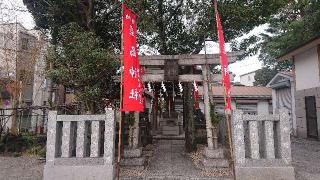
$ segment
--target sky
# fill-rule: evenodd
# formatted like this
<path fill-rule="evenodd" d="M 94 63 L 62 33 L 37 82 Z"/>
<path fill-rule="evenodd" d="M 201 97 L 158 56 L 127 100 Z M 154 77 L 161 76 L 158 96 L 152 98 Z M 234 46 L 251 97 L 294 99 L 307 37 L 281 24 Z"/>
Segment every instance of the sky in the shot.
<path fill-rule="evenodd" d="M 22 1 L 23 0 L 0 0 L 0 9 L 3 9 L 0 13 L 1 17 L 0 21 L 8 21 L 15 22 L 15 17 L 17 17 L 17 22 L 19 22 L 25 27 L 28 29 L 32 29 L 35 25 L 34 21 L 31 14 L 28 12 Z M 260 69 L 262 64 L 260 63 L 258 59 L 258 55 L 246 58 L 243 60 L 229 65 L 230 71 L 234 73 L 236 75 L 235 80 L 235 81 L 239 81 L 239 76 L 246 73 L 254 71 Z M 206 48 L 207 54 L 219 53 L 219 46 L 217 43 L 211 42 L 207 42 Z M 254 34 L 258 34 L 262 32 L 263 32 L 266 27 L 266 25 L 262 25 L 252 30 L 250 33 L 236 39 L 239 41 L 244 38 L 250 35 Z M 12 9 L 12 7 L 18 7 L 18 9 L 23 11 L 21 11 L 3 10 L 4 9 Z M 226 51 L 230 51 L 230 45 L 226 43 Z M 201 53 L 204 54 L 204 50 L 202 50 Z"/>

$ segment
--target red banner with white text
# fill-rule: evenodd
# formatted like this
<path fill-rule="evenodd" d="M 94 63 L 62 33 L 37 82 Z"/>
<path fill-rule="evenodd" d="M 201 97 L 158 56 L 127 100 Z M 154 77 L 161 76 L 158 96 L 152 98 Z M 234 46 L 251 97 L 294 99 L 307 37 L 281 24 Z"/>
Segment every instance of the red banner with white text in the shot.
<path fill-rule="evenodd" d="M 144 111 L 144 99 L 142 95 L 143 91 L 143 84 L 141 78 L 141 68 L 139 62 L 137 45 L 136 41 L 137 37 L 137 32 L 136 15 L 129 9 L 124 5 L 123 6 L 123 36 L 123 56 L 124 66 L 123 89 L 123 104 L 122 111 Z"/>
<path fill-rule="evenodd" d="M 231 96 L 230 85 L 230 81 L 228 67 L 228 61 L 227 56 L 225 50 L 225 44 L 223 32 L 219 14 L 216 11 L 216 19 L 218 36 L 220 49 L 220 56 L 221 72 L 223 76 L 223 80 L 222 82 L 224 87 L 225 97 L 225 109 L 230 110 L 231 110 Z"/>

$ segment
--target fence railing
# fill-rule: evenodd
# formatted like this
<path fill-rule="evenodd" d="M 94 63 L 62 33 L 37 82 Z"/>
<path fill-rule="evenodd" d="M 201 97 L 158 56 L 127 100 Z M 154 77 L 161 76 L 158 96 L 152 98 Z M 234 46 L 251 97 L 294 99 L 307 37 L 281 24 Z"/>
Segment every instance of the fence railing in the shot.
<path fill-rule="evenodd" d="M 57 179 L 54 173 L 55 169 L 53 168 L 60 166 L 70 168 L 69 174 L 67 173 L 63 176 L 59 176 L 64 178 L 71 177 L 76 177 L 84 171 L 88 171 L 88 169 L 82 169 L 78 167 L 90 167 L 91 169 L 87 174 L 88 178 L 92 173 L 97 174 L 102 174 L 106 175 L 107 172 L 113 173 L 113 168 L 115 133 L 114 110 L 107 110 L 105 115 L 57 115 L 57 111 L 50 111 L 48 115 L 47 147 L 46 161 L 45 176 L 44 174 L 45 179 Z M 99 167 L 99 166 L 103 168 L 92 170 L 93 167 Z M 81 179 L 85 179 L 85 175 L 79 178 Z M 108 167 L 108 169 L 102 169 Z M 75 171 L 83 171 L 81 172 L 77 172 Z"/>
<path fill-rule="evenodd" d="M 289 116 L 287 110 L 281 109 L 278 114 L 272 115 L 249 115 L 243 114 L 243 112 L 239 110 L 234 111 L 233 116 L 233 134 L 234 146 L 235 162 L 236 166 L 240 167 L 251 166 L 268 166 L 273 164 L 282 165 L 286 166 L 291 164 L 290 131 Z"/>

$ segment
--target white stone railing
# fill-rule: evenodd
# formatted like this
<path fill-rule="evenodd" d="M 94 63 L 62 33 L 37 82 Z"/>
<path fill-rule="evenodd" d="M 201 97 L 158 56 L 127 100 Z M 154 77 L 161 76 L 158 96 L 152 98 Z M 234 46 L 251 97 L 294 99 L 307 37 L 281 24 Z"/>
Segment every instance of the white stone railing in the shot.
<path fill-rule="evenodd" d="M 48 117 L 47 145 L 46 160 L 44 179 L 57 179 L 61 178 L 67 179 L 71 177 L 78 179 L 85 179 L 94 176 L 98 179 L 103 178 L 107 176 L 112 177 L 113 175 L 115 132 L 114 110 L 106 110 L 106 114 L 102 115 L 57 115 L 57 111 L 50 111 Z"/>
<path fill-rule="evenodd" d="M 235 164 L 238 166 L 246 166 L 253 165 L 257 163 L 261 165 L 273 163 L 287 165 L 291 165 L 290 131 L 289 116 L 287 110 L 281 109 L 278 114 L 274 115 L 248 115 L 239 110 L 234 111 L 232 120 L 233 124 L 233 138 L 234 146 Z"/>

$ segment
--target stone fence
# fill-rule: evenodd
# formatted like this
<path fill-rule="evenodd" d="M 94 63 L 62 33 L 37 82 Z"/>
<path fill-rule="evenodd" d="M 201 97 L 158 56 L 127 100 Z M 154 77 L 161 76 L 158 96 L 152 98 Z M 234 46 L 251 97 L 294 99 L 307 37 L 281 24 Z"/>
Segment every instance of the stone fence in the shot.
<path fill-rule="evenodd" d="M 69 179 L 82 180 L 91 180 L 114 179 L 114 153 L 115 133 L 114 110 L 106 110 L 106 114 L 102 115 L 57 115 L 57 111 L 50 111 L 48 117 L 47 145 L 46 162 L 44 170 L 44 179 L 47 180 Z"/>
<path fill-rule="evenodd" d="M 235 173 L 237 180 L 257 179 L 262 180 L 267 180 L 271 179 L 275 180 L 279 179 L 284 180 L 294 179 L 294 170 L 291 164 L 291 155 L 290 132 L 289 115 L 286 109 L 281 109 L 278 114 L 272 115 L 248 115 L 239 110 L 234 111 L 232 119 L 233 131 L 234 159 L 235 159 Z"/>

